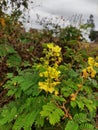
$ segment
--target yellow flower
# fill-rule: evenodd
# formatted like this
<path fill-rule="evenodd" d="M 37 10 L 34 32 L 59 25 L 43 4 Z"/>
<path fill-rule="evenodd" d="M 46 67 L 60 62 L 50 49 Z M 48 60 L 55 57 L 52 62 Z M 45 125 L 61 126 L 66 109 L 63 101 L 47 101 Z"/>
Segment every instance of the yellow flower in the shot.
<path fill-rule="evenodd" d="M 57 67 L 58 65 L 62 60 L 61 56 L 60 58 L 59 56 L 55 63 L 56 65 L 57 63 Z"/>
<path fill-rule="evenodd" d="M 98 63 L 96 61 L 94 65 L 96 67 L 98 67 Z"/>
<path fill-rule="evenodd" d="M 50 62 L 46 60 L 44 61 L 45 65 L 48 65 L 49 63 Z"/>
<path fill-rule="evenodd" d="M 88 59 L 88 63 L 90 66 L 94 66 L 94 62 L 95 64 L 94 58 L 90 57 Z"/>
<path fill-rule="evenodd" d="M 42 72 L 38 74 L 40 75 L 38 76 L 43 77 L 43 73 Z"/>
<path fill-rule="evenodd" d="M 59 82 L 53 82 L 52 85 L 54 87 L 59 84 L 61 83 Z"/>
<path fill-rule="evenodd" d="M 14 86 L 18 85 L 17 84 L 17 82 L 14 82 Z"/>
<path fill-rule="evenodd" d="M 71 96 L 71 101 L 74 101 L 76 98 L 77 94 L 76 93 L 72 93 Z"/>
<path fill-rule="evenodd" d="M 48 87 L 47 91 L 48 89 L 48 92 L 53 93 L 54 92 L 54 88 L 52 87 Z"/>
<path fill-rule="evenodd" d="M 88 74 L 86 69 L 84 69 L 82 70 L 83 76 L 83 78 L 88 78 L 89 76 L 89 74 Z"/>
<path fill-rule="evenodd" d="M 59 57 L 60 56 L 61 48 L 57 45 L 52 44 L 54 43 L 50 43 L 46 45 L 48 46 L 47 47 L 52 51 L 52 56 L 55 56 Z"/>
<path fill-rule="evenodd" d="M 58 71 L 54 68 L 49 66 L 47 70 L 50 77 L 53 79 L 53 78 L 56 79 L 59 77 L 60 73 L 60 71 Z"/>
<path fill-rule="evenodd" d="M 62 58 L 60 56 L 58 59 L 59 64 L 62 60 Z"/>
<path fill-rule="evenodd" d="M 90 73 L 94 70 L 92 67 L 93 66 L 89 66 L 88 68 L 87 66 L 87 72 Z"/>
<path fill-rule="evenodd" d="M 57 95 L 60 93 L 56 90 L 54 94 Z"/>
<path fill-rule="evenodd" d="M 49 75 L 48 71 L 45 71 L 44 73 L 43 71 L 44 77 L 48 77 Z"/>
<path fill-rule="evenodd" d="M 91 78 L 94 78 L 96 74 L 96 71 L 94 69 L 91 74 Z"/>
<path fill-rule="evenodd" d="M 38 84 L 40 89 L 42 90 L 46 90 L 44 91 L 48 92 L 48 87 L 46 82 L 39 82 Z"/>
<path fill-rule="evenodd" d="M 49 43 L 48 45 L 47 43 L 47 47 L 51 49 L 51 48 L 55 47 L 53 45 L 53 43 Z"/>
<path fill-rule="evenodd" d="M 60 75 L 60 71 L 57 71 L 56 68 L 51 67 L 49 66 L 45 72 L 43 72 L 39 73 L 39 76 L 42 77 L 48 77 L 46 78 L 51 77 L 51 79 L 58 79 L 59 75 Z"/>
<path fill-rule="evenodd" d="M 53 49 L 54 52 L 60 54 L 61 50 L 61 48 L 60 47 L 56 45 Z"/>
<path fill-rule="evenodd" d="M 51 86 L 53 85 L 48 83 L 48 82 L 39 82 L 38 84 L 40 89 L 46 91 L 44 92 L 48 92 L 53 93 L 55 90 L 53 86 Z"/>
<path fill-rule="evenodd" d="M 92 68 L 94 67 L 90 66 L 88 67 L 87 68 L 87 72 L 88 72 L 90 77 L 93 78 L 95 77 L 96 73 L 96 71 Z"/>
<path fill-rule="evenodd" d="M 59 82 L 54 82 L 53 80 L 53 83 L 50 79 L 46 79 L 48 80 L 45 80 L 45 82 L 39 82 L 38 84 L 40 89 L 46 91 L 44 92 L 48 92 L 52 93 L 56 90 L 55 89 L 54 87 L 59 84 L 61 83 Z"/>
<path fill-rule="evenodd" d="M 78 84 L 78 86 L 77 84 L 78 88 L 82 88 L 82 84 Z"/>

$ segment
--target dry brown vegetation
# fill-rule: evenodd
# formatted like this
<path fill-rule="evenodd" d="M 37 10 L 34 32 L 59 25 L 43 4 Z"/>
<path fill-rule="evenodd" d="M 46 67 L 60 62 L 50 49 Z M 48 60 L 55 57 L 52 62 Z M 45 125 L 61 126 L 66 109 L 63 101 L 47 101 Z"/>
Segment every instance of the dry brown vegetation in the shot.
<path fill-rule="evenodd" d="M 79 48 L 86 50 L 87 54 L 90 56 L 94 55 L 95 57 L 98 53 L 98 43 L 97 42 L 93 43 L 87 43 L 81 42 L 79 46 L 81 47 Z"/>

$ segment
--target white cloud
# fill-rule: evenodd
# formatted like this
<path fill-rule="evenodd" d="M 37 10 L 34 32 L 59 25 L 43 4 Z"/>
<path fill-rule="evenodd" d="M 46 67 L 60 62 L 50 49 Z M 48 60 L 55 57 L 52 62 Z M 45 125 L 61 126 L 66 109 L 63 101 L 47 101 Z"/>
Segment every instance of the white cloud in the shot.
<path fill-rule="evenodd" d="M 41 18 L 42 17 L 48 16 L 47 17 L 53 16 L 51 17 L 60 16 L 64 16 L 65 18 L 72 17 L 73 14 L 83 14 L 83 18 L 86 19 L 88 19 L 89 15 L 91 14 L 95 15 L 94 16 L 95 21 L 97 29 L 98 27 L 98 10 L 97 12 L 98 8 L 98 0 L 35 0 L 34 3 L 35 8 L 31 9 L 30 8 L 31 21 L 35 19 L 36 18 L 35 14 L 37 13 L 40 14 Z M 37 5 L 41 4 L 40 5 L 42 6 L 35 6 Z"/>
<path fill-rule="evenodd" d="M 66 14 L 66 12 L 70 12 L 69 13 L 71 12 L 72 14 L 74 13 L 78 13 L 76 12 L 86 14 L 94 13 L 92 14 L 97 14 L 97 0 L 93 1 L 93 4 L 90 0 L 88 3 L 88 0 L 43 0 L 43 10 L 47 10 L 45 11 L 52 13 L 50 12 L 58 13 L 62 13 L 62 12 Z"/>

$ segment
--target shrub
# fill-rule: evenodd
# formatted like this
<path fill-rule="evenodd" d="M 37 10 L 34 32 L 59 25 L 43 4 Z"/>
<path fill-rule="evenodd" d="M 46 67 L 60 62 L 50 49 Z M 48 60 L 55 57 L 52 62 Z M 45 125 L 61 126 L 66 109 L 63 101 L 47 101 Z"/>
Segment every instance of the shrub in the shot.
<path fill-rule="evenodd" d="M 0 67 L 1 71 L 0 88 L 1 93 L 0 110 L 0 129 L 13 130 L 30 130 L 34 129 L 39 130 L 43 129 L 60 130 L 97 130 L 95 121 L 96 111 L 98 104 L 97 100 L 98 96 L 97 92 L 98 88 L 98 56 L 94 57 L 90 57 L 79 47 L 78 32 L 76 38 L 75 36 L 71 37 L 65 41 L 59 37 L 52 37 L 52 33 L 46 30 L 42 31 L 30 30 L 30 32 L 26 32 L 19 24 L 14 24 L 16 23 L 9 18 L 5 20 L 5 27 L 0 26 L 1 30 L 0 46 Z M 67 38 L 67 30 L 62 35 Z M 72 27 L 72 34 L 77 32 L 73 32 L 77 29 Z M 69 34 L 71 27 L 68 31 Z"/>
<path fill-rule="evenodd" d="M 37 129 L 49 129 L 47 128 L 55 129 L 59 129 L 72 130 L 70 129 L 79 130 L 84 130 L 82 129 L 91 130 L 96 129 L 95 127 L 95 123 L 94 118 L 96 113 L 97 101 L 96 97 L 98 93 L 93 91 L 94 88 L 98 88 L 98 84 L 96 80 L 95 75 L 95 73 L 93 77 L 88 75 L 88 77 L 84 77 L 85 73 L 84 72 L 75 70 L 68 64 L 61 65 L 60 63 L 63 59 L 62 60 L 61 48 L 58 46 L 52 43 L 47 43 L 49 44 L 43 44 L 44 47 L 43 52 L 44 57 L 40 58 L 40 63 L 35 64 L 31 67 L 33 68 L 27 68 L 23 70 L 20 68 L 17 69 L 18 73 L 15 77 L 12 72 L 8 73 L 7 74 L 8 81 L 4 84 L 4 88 L 8 90 L 7 94 L 8 98 L 9 96 L 13 97 L 13 100 L 8 103 L 1 108 L 0 109 L 1 113 L 0 118 L 0 128 L 10 130 L 10 129 L 15 130 L 20 130 L 22 129 L 27 130 L 36 128 Z M 94 64 L 96 71 L 96 75 L 97 73 L 97 68 L 98 66 L 96 66 L 98 61 L 91 58 L 89 58 L 88 61 L 88 65 L 92 65 L 94 60 Z"/>

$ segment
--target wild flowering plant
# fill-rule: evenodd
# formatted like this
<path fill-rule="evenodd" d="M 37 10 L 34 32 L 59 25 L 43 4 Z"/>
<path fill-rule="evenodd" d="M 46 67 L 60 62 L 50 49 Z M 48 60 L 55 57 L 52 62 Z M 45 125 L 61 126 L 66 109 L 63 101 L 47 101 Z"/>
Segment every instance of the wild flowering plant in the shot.
<path fill-rule="evenodd" d="M 44 130 L 48 129 L 55 130 L 53 129 L 64 130 L 97 130 L 94 123 L 94 119 L 96 111 L 96 106 L 98 106 L 97 99 L 95 98 L 98 94 L 94 91 L 93 93 L 93 88 L 98 88 L 98 85 L 96 81 L 92 82 L 88 80 L 88 78 L 85 79 L 85 72 L 81 77 L 80 71 L 78 71 L 74 68 L 72 68 L 71 64 L 63 63 L 62 64 L 63 60 L 61 52 L 61 47 L 58 46 L 53 43 L 47 43 L 43 44 L 44 49 L 43 50 L 43 57 L 41 57 L 39 62 L 35 63 L 32 67 L 24 69 L 19 68 L 18 65 L 19 65 L 21 61 L 20 60 L 15 63 L 19 62 L 17 66 L 18 70 L 18 74 L 8 73 L 8 81 L 4 84 L 4 88 L 8 90 L 7 96 L 9 97 L 13 97 L 15 99 L 0 109 L 1 114 L 0 115 L 0 130 L 12 130 L 22 130 L 20 129 L 28 130 L 32 130 L 34 125 L 34 129 L 39 130 Z M 89 66 L 93 68 L 94 70 L 93 71 L 97 68 L 98 57 L 96 57 L 96 59 L 89 58 L 88 61 Z M 88 73 L 88 70 L 91 71 L 92 73 L 92 68 L 86 68 L 87 73 L 92 76 L 90 72 Z M 13 54 L 12 51 L 11 54 Z"/>
<path fill-rule="evenodd" d="M 72 130 L 70 129 L 79 130 L 84 130 L 82 129 L 91 130 L 96 129 L 94 124 L 92 124 L 93 118 L 90 121 L 89 118 L 91 118 L 87 115 L 92 115 L 94 116 L 96 109 L 96 105 L 94 95 L 96 95 L 90 87 L 92 87 L 87 83 L 85 81 L 86 76 L 84 72 L 82 76 L 72 68 L 68 65 L 64 64 L 65 65 L 58 64 L 63 60 L 61 54 L 61 49 L 59 46 L 55 45 L 52 43 L 47 43 L 49 44 L 45 44 L 45 47 L 43 51 L 44 55 L 44 58 L 40 58 L 41 63 L 38 67 L 40 68 L 39 77 L 40 75 L 40 81 L 38 82 L 39 88 L 41 91 L 42 93 L 43 91 L 46 92 L 42 94 L 48 93 L 47 94 L 47 100 L 50 100 L 45 105 L 44 104 L 40 113 L 41 115 L 44 119 L 45 120 L 49 121 L 50 126 L 54 126 L 53 128 L 57 127 L 58 128 L 60 129 L 65 128 L 65 130 Z M 93 63 L 93 59 L 92 61 L 90 57 L 88 60 L 89 67 L 85 69 L 91 71 L 89 72 L 90 76 L 93 75 L 92 77 L 95 76 L 95 70 L 92 68 L 96 66 L 97 61 Z M 95 66 L 90 66 L 93 64 Z M 91 93 L 91 97 L 90 95 Z M 73 127 L 74 125 L 74 129 Z"/>
<path fill-rule="evenodd" d="M 39 86 L 40 90 L 43 90 L 48 93 L 49 91 L 49 93 L 53 93 L 58 94 L 58 89 L 55 87 L 59 84 L 60 84 L 59 78 L 60 74 L 60 71 L 58 70 L 58 66 L 62 59 L 61 54 L 61 48 L 57 45 L 52 44 L 54 43 L 48 43 L 46 46 L 48 47 L 44 49 L 43 52 L 44 52 L 45 58 L 43 58 L 39 59 L 43 62 L 41 67 L 45 70 L 41 72 L 40 71 L 39 76 L 42 78 L 44 78 L 44 80 L 39 82 Z"/>
<path fill-rule="evenodd" d="M 98 92 L 94 91 L 98 88 L 98 83 L 95 77 L 97 77 L 98 59 L 97 56 L 94 60 L 91 56 L 88 60 L 88 65 L 86 69 L 84 63 L 83 66 L 86 70 L 86 73 L 83 72 L 83 74 L 81 77 L 80 68 L 81 67 L 77 67 L 77 64 L 73 64 L 70 60 L 67 63 L 68 57 L 72 57 L 73 61 L 76 57 L 77 58 L 75 53 L 70 53 L 74 51 L 68 48 L 64 52 L 64 44 L 62 44 L 62 55 L 61 52 L 61 47 L 53 43 L 47 43 L 43 44 L 40 38 L 42 35 L 38 38 L 38 34 L 34 35 L 34 43 L 38 43 L 37 45 L 31 44 L 31 46 L 34 45 L 34 49 L 31 48 L 25 49 L 25 47 L 22 48 L 24 51 L 21 50 L 21 46 L 19 47 L 17 43 L 18 40 L 25 45 L 24 43 L 29 43 L 29 41 L 33 43 L 31 38 L 32 34 L 28 35 L 21 31 L 17 36 L 17 28 L 15 31 L 13 37 L 13 30 L 17 27 L 9 26 L 7 29 L 9 35 L 7 37 L 13 45 L 16 38 L 20 38 L 14 43 L 20 48 L 14 50 L 14 48 L 9 44 L 3 47 L 3 49 L 1 44 L 1 48 L 4 52 L 3 54 L 1 50 L 1 59 L 6 55 L 4 59 L 6 68 L 8 68 L 8 73 L 4 74 L 7 76 L 7 81 L 1 86 L 7 91 L 5 96 L 4 94 L 4 105 L 0 109 L 0 130 L 30 130 L 34 129 L 39 130 L 47 130 L 45 129 L 58 130 L 97 130 L 95 126 L 94 118 L 96 114 L 96 109 L 98 106 L 98 100 L 97 102 Z M 36 52 L 35 46 L 41 44 L 44 48 L 42 57 L 38 63 L 32 64 L 31 60 L 32 54 L 29 52 Z M 80 60 L 82 56 L 78 56 L 78 64 L 81 65 Z M 6 43 L 10 43 L 4 39 L 6 37 L 2 37 L 2 39 Z M 30 54 L 30 59 L 28 58 L 28 54 Z M 66 43 L 64 41 L 58 43 Z M 30 60 L 30 63 L 25 61 Z M 3 25 L 0 21 L 1 27 Z M 12 35 L 12 38 L 8 37 Z M 6 97 L 8 98 L 6 103 Z M 41 55 L 40 51 L 38 54 Z M 24 56 L 25 52 L 27 54 Z M 13 22 L 11 19 L 11 23 Z M 4 69 L 5 72 L 5 66 Z M 66 40 L 67 36 L 65 39 Z M 13 40 L 14 37 L 14 42 Z M 20 56 L 21 53 L 21 58 Z"/>
<path fill-rule="evenodd" d="M 98 56 L 94 59 L 93 57 L 89 57 L 88 60 L 88 64 L 89 66 L 82 70 L 83 74 L 83 78 L 88 78 L 89 77 L 94 78 L 96 76 L 97 72 L 96 68 L 98 68 Z"/>

